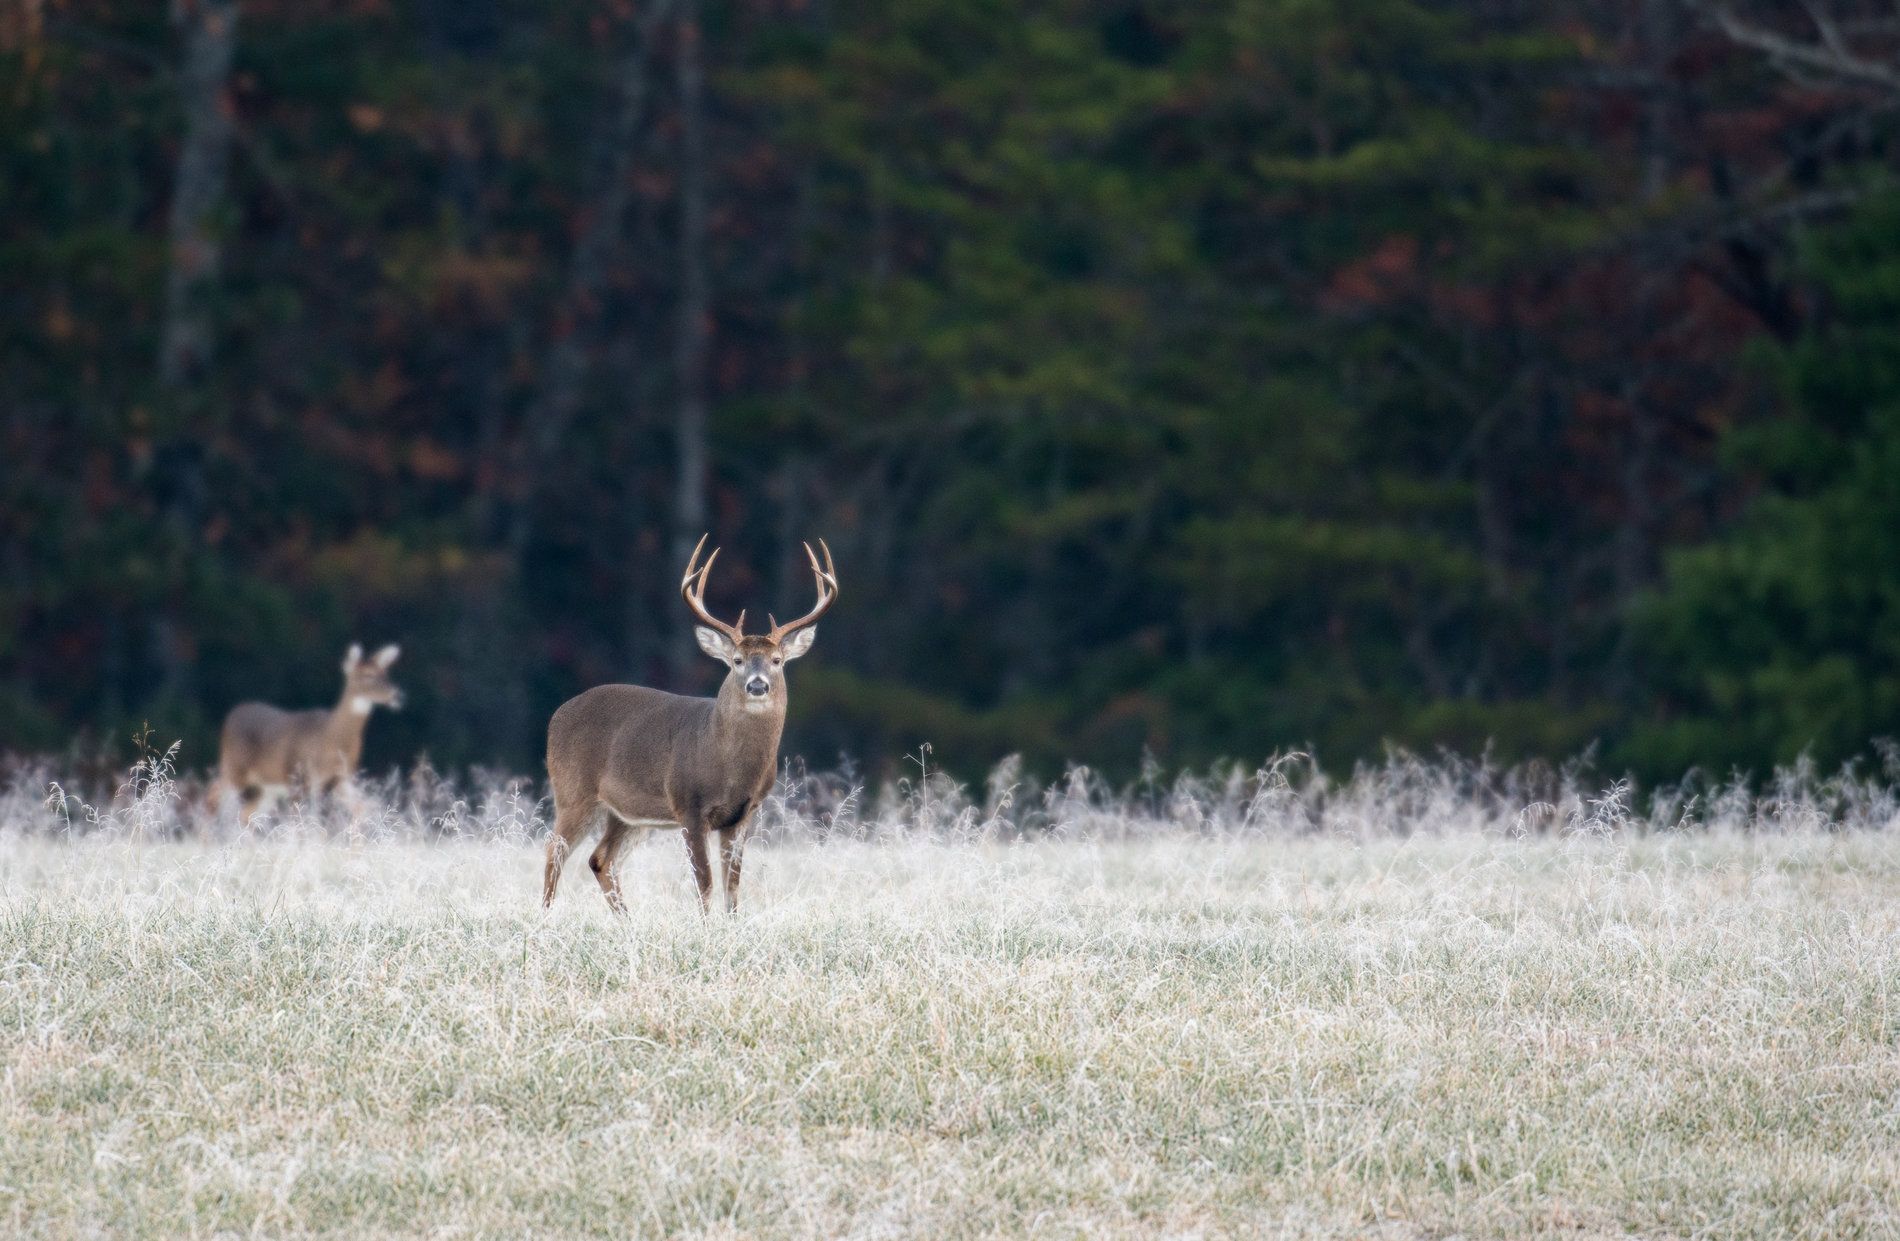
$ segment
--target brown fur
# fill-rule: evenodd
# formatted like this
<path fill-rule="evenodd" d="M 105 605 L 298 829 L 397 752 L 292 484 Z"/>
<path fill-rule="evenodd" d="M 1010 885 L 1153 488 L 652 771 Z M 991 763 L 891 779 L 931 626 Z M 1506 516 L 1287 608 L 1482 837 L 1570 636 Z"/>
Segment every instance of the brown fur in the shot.
<path fill-rule="evenodd" d="M 224 797 L 233 790 L 241 794 L 243 822 L 248 825 L 268 789 L 299 789 L 316 795 L 349 790 L 359 762 L 369 711 L 358 706 L 400 706 L 401 692 L 388 677 L 388 668 L 397 658 L 397 647 L 386 647 L 370 660 L 362 658 L 360 648 L 354 645 L 344 659 L 344 688 L 336 707 L 292 711 L 257 702 L 241 703 L 228 713 L 221 733 L 219 769 L 209 797 L 214 810 L 221 807 Z"/>
<path fill-rule="evenodd" d="M 690 557 L 680 587 L 683 602 L 702 625 L 694 630 L 701 650 L 731 667 L 716 698 L 684 697 L 645 687 L 612 684 L 587 691 L 563 705 L 550 721 L 547 759 L 556 811 L 544 873 L 544 908 L 552 903 L 568 852 L 601 822 L 607 827 L 589 863 L 612 910 L 625 912 L 614 859 L 632 830 L 666 826 L 681 827 L 703 914 L 709 908 L 712 886 L 708 834 L 718 832 L 727 911 L 736 912 L 745 832 L 752 815 L 773 785 L 787 702 L 783 665 L 809 651 L 816 632 L 811 626 L 836 601 L 837 583 L 830 553 L 822 538 L 823 564 L 807 543 L 805 549 L 819 591 L 812 611 L 761 636 L 743 634 L 744 612 L 730 625 L 716 619 L 704 606 L 705 583 L 719 550 L 698 562 L 707 538 L 702 536 Z"/>
<path fill-rule="evenodd" d="M 737 910 L 745 827 L 774 783 L 787 702 L 782 659 L 802 654 L 811 641 L 808 629 L 784 645 L 764 635 L 741 638 L 737 658 L 715 698 L 686 697 L 640 686 L 608 685 L 589 690 L 564 704 L 550 720 L 547 761 L 557 811 L 544 874 L 544 905 L 552 902 L 567 854 L 604 819 L 607 828 L 589 861 L 611 909 L 625 911 L 614 860 L 633 828 L 681 827 L 702 910 L 709 908 L 713 881 L 708 835 L 718 833 L 727 910 Z M 757 708 L 749 710 L 744 682 L 762 674 L 771 688 Z"/>

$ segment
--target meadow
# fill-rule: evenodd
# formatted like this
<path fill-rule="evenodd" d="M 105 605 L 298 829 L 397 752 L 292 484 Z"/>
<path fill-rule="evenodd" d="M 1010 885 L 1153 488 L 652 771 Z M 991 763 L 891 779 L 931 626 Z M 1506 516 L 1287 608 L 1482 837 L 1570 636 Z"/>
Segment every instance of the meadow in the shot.
<path fill-rule="evenodd" d="M 677 836 L 662 834 L 625 856 L 629 917 L 611 918 L 583 863 L 573 863 L 552 912 L 537 904 L 544 807 L 524 782 L 393 779 L 373 788 L 367 825 L 293 807 L 250 834 L 202 821 L 162 765 L 90 805 L 21 767 L 0 798 L 0 1230 L 11 1236 L 548 1237 L 1380 1236 L 1891 1236 L 1900 1231 L 1900 815 L 1889 774 L 1788 772 L 1765 788 L 1684 786 L 1636 800 L 1621 785 L 1587 794 L 1574 772 L 1497 773 L 1481 765 L 1396 759 L 1336 783 L 1299 761 L 1112 790 L 1083 773 L 1038 790 L 1009 767 L 968 795 L 938 775 L 867 797 L 848 776 L 787 776 L 749 851 L 744 909 L 735 917 L 699 915 Z"/>

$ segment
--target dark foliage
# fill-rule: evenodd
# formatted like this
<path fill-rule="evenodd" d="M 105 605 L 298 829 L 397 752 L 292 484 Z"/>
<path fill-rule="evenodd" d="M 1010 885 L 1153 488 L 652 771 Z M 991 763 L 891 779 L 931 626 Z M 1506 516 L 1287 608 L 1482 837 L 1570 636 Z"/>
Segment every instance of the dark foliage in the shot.
<path fill-rule="evenodd" d="M 718 669 L 691 659 L 677 573 L 701 526 L 722 543 L 715 606 L 798 611 L 810 590 L 798 541 L 823 534 L 838 555 L 844 598 L 794 682 L 791 749 L 887 764 L 926 740 L 954 771 L 1009 753 L 1123 770 L 1310 745 L 1336 763 L 1397 743 L 1555 757 L 1596 741 L 1641 771 L 1849 756 L 1900 727 L 1900 583 L 1888 545 L 1900 508 L 1900 355 L 1896 355 L 1890 6 L 1709 11 L 1673 0 L 1216 0 L 1184 7 L 1122 0 L 802 2 L 419 0 L 404 4 L 52 1 L 0 14 L 0 742 L 27 750 L 154 729 L 206 764 L 221 714 L 237 700 L 328 701 L 347 642 L 401 640 L 411 709 L 372 727 L 369 760 L 533 765 L 551 708 L 580 688 L 617 678 L 704 689 Z"/>

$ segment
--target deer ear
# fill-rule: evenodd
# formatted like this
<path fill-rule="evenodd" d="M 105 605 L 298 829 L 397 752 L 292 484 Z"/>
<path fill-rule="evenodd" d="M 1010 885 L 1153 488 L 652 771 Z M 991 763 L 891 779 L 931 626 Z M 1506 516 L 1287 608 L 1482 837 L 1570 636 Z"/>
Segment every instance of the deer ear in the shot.
<path fill-rule="evenodd" d="M 725 634 L 705 626 L 696 626 L 695 633 L 700 648 L 708 655 L 723 662 L 728 662 L 737 655 L 736 647 Z"/>
<path fill-rule="evenodd" d="M 400 652 L 400 647 L 396 644 L 389 644 L 379 650 L 374 657 L 374 661 L 380 669 L 386 670 L 398 659 Z"/>
<path fill-rule="evenodd" d="M 345 655 L 342 667 L 346 673 L 352 671 L 362 660 L 363 654 L 361 644 L 352 642 Z"/>
<path fill-rule="evenodd" d="M 788 636 L 781 646 L 782 657 L 787 661 L 798 658 L 807 653 L 815 641 L 816 633 L 815 626 L 808 626 Z"/>

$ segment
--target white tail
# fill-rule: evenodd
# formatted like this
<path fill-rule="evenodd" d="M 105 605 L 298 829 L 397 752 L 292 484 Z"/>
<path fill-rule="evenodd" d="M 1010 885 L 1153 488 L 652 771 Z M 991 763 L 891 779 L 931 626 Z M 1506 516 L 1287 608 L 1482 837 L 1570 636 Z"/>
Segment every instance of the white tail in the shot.
<path fill-rule="evenodd" d="M 808 614 L 759 636 L 743 634 L 744 612 L 733 625 L 715 619 L 704 607 L 705 582 L 718 549 L 700 566 L 701 536 L 681 582 L 682 599 L 703 625 L 695 630 L 700 648 L 730 669 L 715 698 L 686 697 L 635 685 L 606 685 L 587 691 L 561 706 L 550 722 L 547 761 L 557 811 L 544 873 L 544 905 L 552 902 L 568 852 L 604 821 L 605 831 L 589 862 L 611 909 L 625 911 L 614 862 L 630 831 L 681 827 L 703 911 L 709 907 L 712 884 L 707 838 L 718 832 L 727 910 L 736 910 L 745 830 L 755 810 L 772 788 L 787 703 L 783 664 L 808 652 L 815 637 L 814 623 L 837 599 L 837 581 L 827 546 L 823 563 L 805 546 L 818 586 L 818 602 Z"/>

